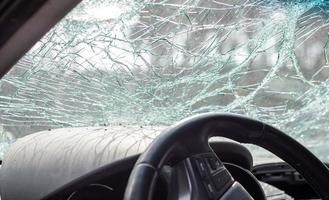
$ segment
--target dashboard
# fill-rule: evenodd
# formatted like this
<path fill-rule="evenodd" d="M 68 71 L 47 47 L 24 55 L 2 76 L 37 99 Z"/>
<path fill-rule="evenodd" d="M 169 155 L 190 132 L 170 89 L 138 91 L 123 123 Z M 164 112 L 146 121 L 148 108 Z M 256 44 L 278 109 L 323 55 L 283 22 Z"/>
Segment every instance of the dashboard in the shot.
<path fill-rule="evenodd" d="M 131 170 L 133 166 L 128 166 L 129 162 L 125 162 L 127 163 L 122 163 L 121 170 L 114 174 L 107 177 L 104 177 L 99 180 L 89 184 L 63 196 L 56 199 L 77 200 L 91 200 L 95 199 L 100 200 L 110 200 L 123 199 L 124 193 L 129 176 Z M 153 199 L 160 200 L 168 200 L 168 193 L 170 189 L 171 170 L 172 170 L 170 166 L 165 166 L 160 175 L 157 182 L 153 196 Z M 257 182 L 249 185 L 245 185 L 246 189 L 252 188 L 258 183 L 264 191 L 266 199 L 292 199 L 289 195 L 285 194 L 282 190 L 268 184 L 256 180 Z M 248 170 L 244 170 L 239 166 L 235 165 L 231 163 L 225 163 L 225 166 L 236 179 L 241 179 L 237 176 L 243 176 L 246 180 L 245 175 Z M 247 178 L 248 184 L 250 184 L 251 180 Z M 236 172 L 236 169 L 241 169 L 241 171 Z M 251 191 L 251 193 L 257 192 L 259 191 Z M 231 166 L 235 166 L 234 170 Z M 247 183 L 241 183 L 242 185 Z"/>

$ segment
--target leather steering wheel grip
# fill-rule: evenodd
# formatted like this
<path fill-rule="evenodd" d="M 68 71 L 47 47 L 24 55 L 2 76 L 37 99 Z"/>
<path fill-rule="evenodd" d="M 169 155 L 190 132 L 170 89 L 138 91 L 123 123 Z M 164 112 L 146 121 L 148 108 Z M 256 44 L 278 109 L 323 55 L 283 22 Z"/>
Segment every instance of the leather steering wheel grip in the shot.
<path fill-rule="evenodd" d="M 151 199 L 156 179 L 163 165 L 168 162 L 177 162 L 196 154 L 213 152 L 208 143 L 209 137 L 220 136 L 228 138 L 243 143 L 250 143 L 265 148 L 273 153 L 296 169 L 307 181 L 321 199 L 329 200 L 329 171 L 325 165 L 308 150 L 298 142 L 281 131 L 271 126 L 259 121 L 235 114 L 215 113 L 207 113 L 194 116 L 181 121 L 170 127 L 155 139 L 137 161 L 131 174 L 125 191 L 124 200 L 140 200 Z"/>

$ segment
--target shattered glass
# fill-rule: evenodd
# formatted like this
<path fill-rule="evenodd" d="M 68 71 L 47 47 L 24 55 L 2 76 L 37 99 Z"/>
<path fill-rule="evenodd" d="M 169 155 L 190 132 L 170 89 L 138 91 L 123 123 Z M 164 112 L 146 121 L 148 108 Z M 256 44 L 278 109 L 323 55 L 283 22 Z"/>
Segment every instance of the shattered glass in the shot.
<path fill-rule="evenodd" d="M 0 124 L 3 129 L 2 134 L 8 133 L 16 138 L 41 130 L 64 127 L 77 127 L 110 125 L 166 126 L 186 117 L 199 113 L 210 112 L 229 112 L 243 114 L 264 121 L 281 129 L 307 146 L 318 156 L 325 161 L 329 161 L 327 153 L 329 141 L 329 80 L 328 27 L 329 3 L 323 0 L 306 1 L 276 0 L 149 0 L 142 1 L 124 0 L 101 1 L 85 0 L 40 40 L 12 69 L 0 82 Z M 14 139 L 2 136 L 4 143 L 10 143 Z"/>

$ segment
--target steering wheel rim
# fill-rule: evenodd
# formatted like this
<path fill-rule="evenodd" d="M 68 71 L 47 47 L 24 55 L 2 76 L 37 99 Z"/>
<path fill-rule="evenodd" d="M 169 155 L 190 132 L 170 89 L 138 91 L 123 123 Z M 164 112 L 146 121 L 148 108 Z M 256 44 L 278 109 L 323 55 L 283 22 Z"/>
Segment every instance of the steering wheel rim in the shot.
<path fill-rule="evenodd" d="M 124 197 L 125 200 L 140 200 L 151 199 L 152 193 L 158 174 L 166 162 L 177 162 L 194 155 L 202 153 L 213 153 L 208 143 L 209 138 L 215 136 L 225 137 L 239 142 L 253 144 L 265 148 L 273 153 L 296 169 L 307 181 L 321 199 L 329 200 L 329 191 L 327 187 L 329 184 L 329 171 L 325 165 L 313 154 L 298 142 L 281 131 L 269 125 L 262 122 L 239 115 L 234 114 L 212 113 L 207 113 L 194 116 L 181 121 L 167 129 L 155 139 L 137 161 L 129 178 Z"/>

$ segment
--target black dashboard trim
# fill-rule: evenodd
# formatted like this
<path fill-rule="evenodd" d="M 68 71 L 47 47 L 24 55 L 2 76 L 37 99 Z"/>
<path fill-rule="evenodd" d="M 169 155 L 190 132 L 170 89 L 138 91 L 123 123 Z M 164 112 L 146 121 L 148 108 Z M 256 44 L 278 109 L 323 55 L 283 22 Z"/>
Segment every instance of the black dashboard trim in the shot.
<path fill-rule="evenodd" d="M 63 196 L 67 196 L 74 191 L 78 189 L 91 183 L 96 182 L 100 180 L 105 177 L 108 177 L 122 171 L 131 170 L 137 160 L 139 156 L 140 155 L 134 155 L 111 163 L 99 168 L 98 169 L 84 175 L 62 186 L 56 190 L 52 192 L 43 198 L 41 199 L 44 200 L 57 200 L 61 198 Z"/>

